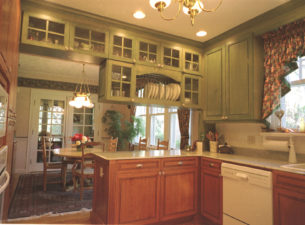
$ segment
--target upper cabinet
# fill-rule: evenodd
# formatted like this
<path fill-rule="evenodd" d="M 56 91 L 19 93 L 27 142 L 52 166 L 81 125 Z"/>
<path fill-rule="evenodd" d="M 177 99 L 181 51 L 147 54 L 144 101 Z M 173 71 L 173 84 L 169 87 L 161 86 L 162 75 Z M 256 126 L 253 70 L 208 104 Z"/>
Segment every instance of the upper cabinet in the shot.
<path fill-rule="evenodd" d="M 123 61 L 131 62 L 135 62 L 135 49 L 134 51 L 135 42 L 133 38 L 127 35 L 125 35 L 118 33 L 112 33 L 110 36 L 110 58 Z"/>
<path fill-rule="evenodd" d="M 183 62 L 184 60 L 183 68 L 184 72 L 192 74 L 196 74 L 200 75 L 201 70 L 201 66 L 202 62 L 201 61 L 201 57 L 200 53 L 185 49 L 184 50 L 184 55 Z"/>
<path fill-rule="evenodd" d="M 201 77 L 188 74 L 185 74 L 183 80 L 183 87 L 182 89 L 184 90 L 182 103 L 183 101 L 183 106 L 188 107 L 196 108 L 201 106 L 201 91 L 200 93 L 201 87 L 201 82 L 202 84 Z"/>
<path fill-rule="evenodd" d="M 263 56 L 262 45 L 258 45 L 259 40 L 250 36 L 246 37 L 238 38 L 233 41 L 228 42 L 225 46 L 221 46 L 210 51 L 205 54 L 205 109 L 204 114 L 206 120 L 259 120 L 260 118 L 261 101 L 263 88 Z"/>
<path fill-rule="evenodd" d="M 75 25 L 71 25 L 70 34 L 70 50 L 73 50 L 82 53 L 104 57 L 108 55 L 108 35 L 109 37 L 108 32 L 96 29 L 91 29 L 87 27 Z"/>
<path fill-rule="evenodd" d="M 25 12 L 24 14 L 23 21 L 22 42 L 25 43 L 45 47 L 49 47 L 57 49 L 68 49 L 69 43 L 69 24 L 56 18 L 50 18 L 52 17 L 36 14 L 30 14 Z"/>
<path fill-rule="evenodd" d="M 169 69 L 176 70 L 181 70 L 182 55 L 182 51 L 181 48 L 176 47 L 172 47 L 169 45 L 162 45 L 162 67 L 164 64 L 164 67 Z"/>

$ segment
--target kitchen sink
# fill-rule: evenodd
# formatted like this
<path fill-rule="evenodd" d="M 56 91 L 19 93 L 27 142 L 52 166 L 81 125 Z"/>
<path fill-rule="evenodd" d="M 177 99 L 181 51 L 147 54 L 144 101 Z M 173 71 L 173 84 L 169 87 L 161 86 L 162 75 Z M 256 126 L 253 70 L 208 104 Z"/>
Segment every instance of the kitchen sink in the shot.
<path fill-rule="evenodd" d="M 283 165 L 280 167 L 284 168 L 296 170 L 300 171 L 304 171 L 305 173 L 305 163 L 301 163 L 297 164 L 289 164 Z"/>

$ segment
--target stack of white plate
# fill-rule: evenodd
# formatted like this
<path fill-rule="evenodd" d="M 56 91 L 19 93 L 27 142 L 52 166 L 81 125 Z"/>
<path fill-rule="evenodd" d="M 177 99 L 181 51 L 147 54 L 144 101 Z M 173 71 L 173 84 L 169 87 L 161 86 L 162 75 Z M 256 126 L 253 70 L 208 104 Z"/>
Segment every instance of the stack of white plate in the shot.
<path fill-rule="evenodd" d="M 163 84 L 158 84 L 150 82 L 148 82 L 144 87 L 144 96 L 145 98 L 154 99 L 166 100 L 171 101 L 175 101 L 179 98 L 181 90 L 181 88 L 179 84 L 172 83 L 170 84 L 165 85 Z"/>

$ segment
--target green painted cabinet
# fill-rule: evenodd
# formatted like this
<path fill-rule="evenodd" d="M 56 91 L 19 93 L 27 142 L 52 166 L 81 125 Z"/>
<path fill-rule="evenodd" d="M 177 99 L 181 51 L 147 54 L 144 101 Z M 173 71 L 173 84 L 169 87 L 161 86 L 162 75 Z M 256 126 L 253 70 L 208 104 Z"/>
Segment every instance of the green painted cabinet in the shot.
<path fill-rule="evenodd" d="M 87 54 L 104 57 L 108 56 L 108 52 L 109 34 L 107 31 L 99 29 L 92 29 L 85 26 L 71 24 L 70 27 L 70 40 L 69 45 L 70 45 L 69 49 L 78 52 L 82 53 Z"/>
<path fill-rule="evenodd" d="M 260 40 L 251 36 L 238 38 L 226 43 L 227 45 L 219 47 L 207 52 L 205 55 L 205 73 L 206 77 L 205 82 L 205 107 L 204 114 L 205 120 L 260 120 L 260 115 L 263 80 L 263 55 L 262 46 Z"/>
<path fill-rule="evenodd" d="M 99 93 L 99 97 L 101 101 L 110 101 L 123 102 L 125 103 L 134 101 L 134 95 L 135 91 L 134 90 L 135 86 L 134 65 L 128 63 L 111 60 L 107 60 L 100 66 Z"/>
<path fill-rule="evenodd" d="M 24 12 L 22 30 L 22 36 L 21 38 L 23 43 L 39 46 L 52 48 L 57 49 L 67 50 L 69 45 L 69 24 L 66 22 L 43 14 L 39 14 L 31 13 Z"/>
<path fill-rule="evenodd" d="M 110 36 L 110 49 L 109 58 L 122 61 L 131 62 L 135 62 L 136 60 L 135 47 L 135 43 L 134 38 L 133 38 L 127 34 L 118 32 L 112 32 Z"/>
<path fill-rule="evenodd" d="M 183 82 L 182 91 L 183 91 L 182 96 L 182 106 L 187 107 L 195 108 L 199 108 L 201 105 L 201 90 L 202 90 L 201 86 L 202 80 L 201 82 L 201 77 L 188 74 L 184 74 L 183 78 Z"/>

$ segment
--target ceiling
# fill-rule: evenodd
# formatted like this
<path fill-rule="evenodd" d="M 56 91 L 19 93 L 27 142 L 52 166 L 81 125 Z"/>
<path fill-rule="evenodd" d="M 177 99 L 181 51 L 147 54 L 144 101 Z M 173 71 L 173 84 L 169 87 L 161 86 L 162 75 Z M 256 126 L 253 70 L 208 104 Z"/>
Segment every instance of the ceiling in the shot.
<path fill-rule="evenodd" d="M 88 1 L 84 0 L 46 0 L 46 1 L 69 7 L 125 22 L 143 27 L 172 34 L 189 39 L 204 42 L 247 21 L 284 3 L 290 0 L 223 0 L 223 2 L 216 12 L 208 13 L 202 13 L 195 17 L 195 26 L 191 25 L 189 17 L 182 12 L 175 21 L 166 21 L 162 19 L 157 11 L 150 7 L 149 0 L 92 0 Z M 165 11 L 169 18 L 175 14 L 179 5 L 173 0 L 171 4 Z M 139 20 L 132 17 L 133 13 L 137 10 L 141 10 L 146 14 L 146 18 Z M 213 8 L 218 0 L 202 0 L 204 4 L 207 8 Z M 198 37 L 195 35 L 198 30 L 205 30 L 208 34 L 204 37 Z"/>

